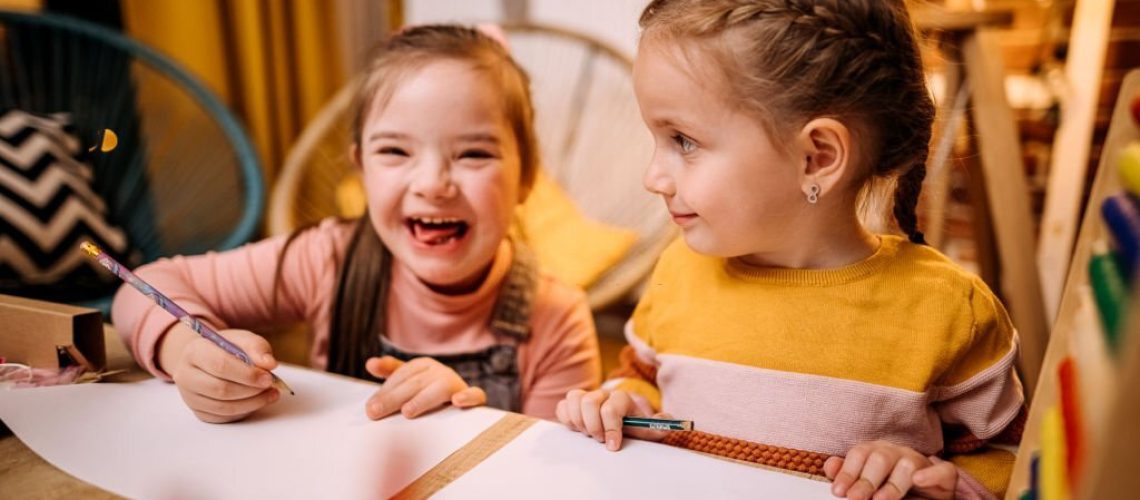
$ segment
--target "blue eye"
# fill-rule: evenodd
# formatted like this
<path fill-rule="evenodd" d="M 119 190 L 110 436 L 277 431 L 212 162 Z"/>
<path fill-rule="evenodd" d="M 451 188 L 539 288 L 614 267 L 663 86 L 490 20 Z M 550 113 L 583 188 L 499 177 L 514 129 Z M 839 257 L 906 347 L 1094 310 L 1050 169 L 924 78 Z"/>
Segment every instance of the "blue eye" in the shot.
<path fill-rule="evenodd" d="M 686 136 L 682 134 L 677 133 L 672 136 L 672 138 L 674 141 L 680 148 L 683 153 L 689 153 L 693 152 L 696 148 L 696 144 L 692 140 Z"/>

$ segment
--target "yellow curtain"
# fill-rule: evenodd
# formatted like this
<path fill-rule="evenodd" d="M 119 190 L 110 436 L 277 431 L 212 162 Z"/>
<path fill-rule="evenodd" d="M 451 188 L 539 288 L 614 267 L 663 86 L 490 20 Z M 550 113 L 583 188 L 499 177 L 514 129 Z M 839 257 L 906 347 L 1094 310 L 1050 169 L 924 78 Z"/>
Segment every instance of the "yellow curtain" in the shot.
<path fill-rule="evenodd" d="M 263 163 L 267 185 L 271 185 L 289 148 L 306 123 L 347 80 L 336 35 L 336 17 L 331 4 L 317 0 L 226 0 L 204 1 L 170 0 L 122 0 L 124 22 L 127 33 L 176 60 L 199 78 L 236 112 L 245 124 Z"/>

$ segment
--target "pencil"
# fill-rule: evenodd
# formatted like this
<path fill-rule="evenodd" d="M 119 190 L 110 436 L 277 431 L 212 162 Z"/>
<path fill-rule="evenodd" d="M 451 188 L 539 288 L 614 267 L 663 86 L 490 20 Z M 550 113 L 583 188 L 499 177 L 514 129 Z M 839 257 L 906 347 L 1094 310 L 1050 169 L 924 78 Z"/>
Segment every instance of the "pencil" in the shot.
<path fill-rule="evenodd" d="M 676 420 L 662 419 L 643 417 L 623 417 L 623 426 L 645 428 L 657 430 L 684 431 L 690 431 L 694 429 L 694 425 L 692 421 L 686 420 Z"/>
<path fill-rule="evenodd" d="M 81 248 L 90 256 L 111 272 L 146 296 L 151 298 L 157 305 L 167 311 L 192 330 L 248 365 L 254 364 L 247 354 L 239 347 L 226 339 L 211 328 L 198 320 L 159 291 L 141 279 L 104 252 L 97 246 L 90 242 L 81 243 Z M 294 394 L 291 388 L 282 380 L 270 371 L 273 381 L 273 386 L 282 391 L 288 391 L 290 395 Z"/>

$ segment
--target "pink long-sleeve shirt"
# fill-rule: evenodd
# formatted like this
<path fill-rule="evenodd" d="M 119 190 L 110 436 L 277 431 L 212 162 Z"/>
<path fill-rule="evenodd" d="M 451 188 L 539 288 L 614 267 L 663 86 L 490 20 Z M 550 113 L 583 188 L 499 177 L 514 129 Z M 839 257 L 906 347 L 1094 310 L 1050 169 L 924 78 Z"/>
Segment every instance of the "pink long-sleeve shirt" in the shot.
<path fill-rule="evenodd" d="M 304 321 L 311 330 L 310 367 L 326 369 L 330 326 L 338 264 L 343 258 L 352 233 L 352 224 L 329 219 L 297 236 L 284 256 L 274 309 L 275 270 L 285 244 L 285 236 L 271 238 L 230 251 L 161 260 L 137 269 L 137 274 L 195 316 L 217 328 L 249 329 Z M 532 306 L 530 338 L 518 344 L 518 361 L 523 413 L 542 418 L 553 419 L 556 404 L 570 389 L 592 389 L 600 383 L 601 369 L 593 320 L 582 291 L 540 274 Z M 502 242 L 485 282 L 474 292 L 454 297 L 434 292 L 398 262 L 394 262 L 388 300 L 386 339 L 400 350 L 441 355 L 480 350 L 501 342 L 489 325 L 499 289 L 510 268 L 513 253 L 510 243 Z M 123 286 L 115 296 L 112 311 L 113 322 L 141 366 L 160 378 L 170 379 L 156 364 L 156 348 L 163 334 L 178 321 L 130 286 Z"/>

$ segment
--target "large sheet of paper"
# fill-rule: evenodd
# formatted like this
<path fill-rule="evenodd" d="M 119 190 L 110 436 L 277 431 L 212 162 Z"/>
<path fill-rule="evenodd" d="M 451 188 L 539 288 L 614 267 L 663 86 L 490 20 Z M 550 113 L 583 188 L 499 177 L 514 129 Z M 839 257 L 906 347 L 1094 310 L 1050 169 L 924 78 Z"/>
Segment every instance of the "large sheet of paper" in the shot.
<path fill-rule="evenodd" d="M 537 498 L 551 499 L 634 498 L 761 498 L 784 499 L 833 499 L 829 483 L 732 462 L 661 444 L 627 440 L 619 452 L 608 452 L 603 444 L 550 422 L 540 421 L 440 492 L 437 498 Z"/>
<path fill-rule="evenodd" d="M 397 492 L 500 418 L 502 413 L 488 409 L 442 411 L 425 418 L 410 421 L 400 417 L 371 422 L 364 414 L 364 402 L 379 386 L 342 377 L 284 365 L 276 371 L 298 394 L 286 397 L 248 420 L 230 424 L 209 424 L 199 421 L 183 404 L 174 386 L 154 379 L 128 384 L 92 384 L 0 391 L 0 417 L 26 445 L 50 463 L 86 482 L 130 498 L 382 498 Z"/>
<path fill-rule="evenodd" d="M 174 386 L 153 379 L 129 384 L 95 384 L 0 391 L 0 417 L 26 445 L 49 462 L 80 479 L 113 492 L 132 498 L 382 498 L 395 494 L 500 419 L 505 413 L 493 409 L 445 410 L 411 421 L 398 416 L 374 422 L 365 417 L 362 405 L 378 385 L 285 365 L 276 372 L 298 392 L 244 422 L 218 425 L 199 422 L 185 407 Z M 702 497 L 829 498 L 827 483 L 755 468 L 653 443 L 629 442 L 620 453 L 607 452 L 602 445 L 552 423 L 540 421 L 438 494 L 445 498 L 559 498 Z"/>

